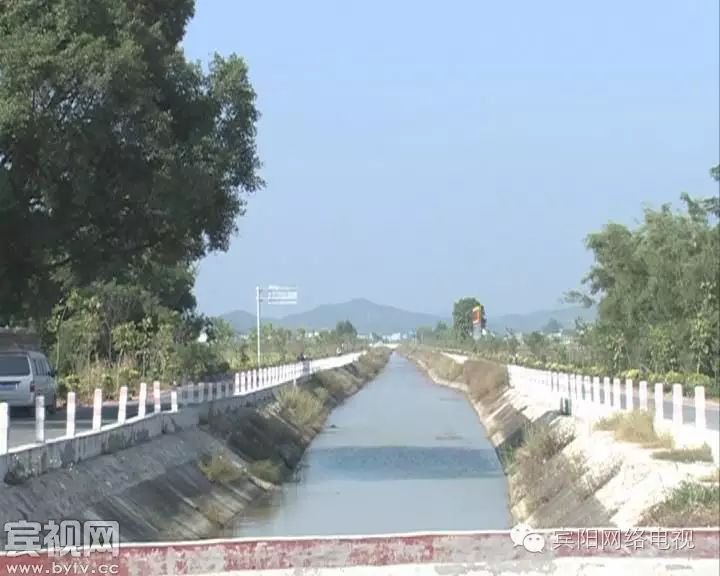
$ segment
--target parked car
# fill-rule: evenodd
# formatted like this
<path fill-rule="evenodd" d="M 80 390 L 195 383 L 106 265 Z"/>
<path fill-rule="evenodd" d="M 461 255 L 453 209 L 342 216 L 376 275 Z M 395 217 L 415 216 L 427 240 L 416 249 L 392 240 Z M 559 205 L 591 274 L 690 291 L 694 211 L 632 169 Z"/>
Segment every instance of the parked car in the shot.
<path fill-rule="evenodd" d="M 51 367 L 46 356 L 41 351 L 0 351 L 0 403 L 6 403 L 11 407 L 20 407 L 29 408 L 30 412 L 34 414 L 36 397 L 40 395 L 44 396 L 46 409 L 51 413 L 55 412 L 57 404 L 57 385 L 55 372 Z"/>

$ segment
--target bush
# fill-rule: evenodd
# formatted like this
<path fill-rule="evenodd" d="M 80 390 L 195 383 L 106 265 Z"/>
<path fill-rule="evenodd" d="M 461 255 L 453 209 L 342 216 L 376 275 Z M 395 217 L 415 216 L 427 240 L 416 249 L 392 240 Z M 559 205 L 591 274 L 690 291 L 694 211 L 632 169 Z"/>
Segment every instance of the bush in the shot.
<path fill-rule="evenodd" d="M 317 424 L 322 420 L 324 409 L 323 403 L 319 400 L 317 396 L 306 390 L 298 388 L 283 388 L 278 395 L 278 402 L 280 415 L 289 422 L 298 428 L 305 429 Z"/>
<path fill-rule="evenodd" d="M 642 374 L 640 370 L 636 369 L 630 369 L 621 373 L 619 377 L 623 379 L 631 379 L 634 383 L 638 382 L 641 378 Z"/>
<path fill-rule="evenodd" d="M 720 488 L 716 485 L 708 485 L 691 482 L 683 482 L 662 501 L 646 511 L 641 520 L 641 526 L 670 526 L 679 528 L 690 527 L 717 527 L 720 523 Z"/>
<path fill-rule="evenodd" d="M 533 424 L 526 428 L 522 444 L 514 451 L 513 468 L 516 480 L 515 485 L 520 493 L 519 496 L 527 496 L 533 506 L 538 505 L 543 498 L 543 484 L 540 480 L 549 472 L 548 462 L 575 438 L 570 431 L 554 430 L 546 424 Z"/>
<path fill-rule="evenodd" d="M 654 428 L 653 418 L 650 413 L 643 411 L 634 411 L 630 412 L 618 412 L 607 418 L 600 420 L 594 427 L 598 430 L 613 431 L 615 439 L 619 441 L 645 444 L 656 443 L 659 439 Z"/>
<path fill-rule="evenodd" d="M 507 370 L 505 366 L 492 362 L 483 360 L 469 360 L 462 365 L 463 378 L 473 399 L 485 402 L 493 400 L 499 394 L 509 386 L 509 380 Z"/>
<path fill-rule="evenodd" d="M 256 477 L 273 484 L 281 484 L 287 472 L 286 467 L 281 463 L 271 460 L 259 460 L 252 463 L 248 466 L 248 473 Z"/>
<path fill-rule="evenodd" d="M 211 483 L 228 483 L 239 480 L 246 475 L 245 471 L 231 462 L 221 454 L 215 454 L 211 456 L 204 458 L 198 465 L 201 471 Z"/>

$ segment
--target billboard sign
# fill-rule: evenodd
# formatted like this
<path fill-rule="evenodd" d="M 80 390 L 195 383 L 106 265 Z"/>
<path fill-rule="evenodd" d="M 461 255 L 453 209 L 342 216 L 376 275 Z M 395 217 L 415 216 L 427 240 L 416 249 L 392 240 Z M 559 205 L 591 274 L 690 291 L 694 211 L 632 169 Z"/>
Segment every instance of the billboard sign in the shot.
<path fill-rule="evenodd" d="M 473 308 L 472 313 L 472 322 L 473 326 L 480 326 L 482 317 L 481 306 L 477 306 Z"/>
<path fill-rule="evenodd" d="M 270 285 L 266 291 L 266 300 L 267 304 L 273 304 L 280 305 L 285 304 L 292 305 L 297 303 L 297 298 L 298 292 L 296 287 L 282 286 Z"/>

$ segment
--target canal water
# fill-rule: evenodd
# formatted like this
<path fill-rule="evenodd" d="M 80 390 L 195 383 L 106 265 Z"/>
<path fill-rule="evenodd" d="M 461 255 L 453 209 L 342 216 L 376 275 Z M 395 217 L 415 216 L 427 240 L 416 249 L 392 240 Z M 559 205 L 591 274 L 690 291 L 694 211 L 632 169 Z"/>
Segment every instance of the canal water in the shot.
<path fill-rule="evenodd" d="M 254 537 L 366 534 L 451 530 L 507 529 L 511 527 L 506 479 L 498 459 L 473 409 L 461 393 L 434 384 L 407 360 L 395 354 L 380 375 L 331 414 L 322 433 L 313 441 L 297 471 L 296 478 L 236 519 L 230 531 L 233 536 Z"/>

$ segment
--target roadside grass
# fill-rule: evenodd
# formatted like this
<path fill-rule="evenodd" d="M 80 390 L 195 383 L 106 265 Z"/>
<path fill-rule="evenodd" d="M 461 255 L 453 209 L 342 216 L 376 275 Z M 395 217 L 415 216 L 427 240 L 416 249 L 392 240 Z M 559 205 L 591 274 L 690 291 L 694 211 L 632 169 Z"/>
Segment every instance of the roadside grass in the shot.
<path fill-rule="evenodd" d="M 509 380 L 507 370 L 505 366 L 489 361 L 477 359 L 479 360 L 468 360 L 462 366 L 464 380 L 468 387 L 471 396 L 474 400 L 486 403 L 495 399 L 509 386 Z"/>
<path fill-rule="evenodd" d="M 434 353 L 430 363 L 433 372 L 440 378 L 444 380 L 454 382 L 460 379 L 463 374 L 463 366 L 452 359 L 440 353 Z"/>
<path fill-rule="evenodd" d="M 317 372 L 314 376 L 320 386 L 327 390 L 330 396 L 338 399 L 345 398 L 356 386 L 351 377 L 347 372 L 339 370 L 328 370 L 330 371 Z"/>
<path fill-rule="evenodd" d="M 641 520 L 641 524 L 645 526 L 698 527 L 715 527 L 720 525 L 720 486 L 714 485 L 708 485 L 696 482 L 683 482 L 662 501 L 646 511 Z"/>
<path fill-rule="evenodd" d="M 697 448 L 682 448 L 658 451 L 652 454 L 653 459 L 666 460 L 685 463 L 700 462 L 713 462 L 713 457 L 711 448 L 706 444 Z"/>
<path fill-rule="evenodd" d="M 720 468 L 716 468 L 714 472 L 700 478 L 699 481 L 702 482 L 714 484 L 720 484 Z"/>
<path fill-rule="evenodd" d="M 375 376 L 380 373 L 387 363 L 392 351 L 387 348 L 379 347 L 381 348 L 374 348 L 368 351 L 357 360 L 356 364 L 361 374 L 365 376 Z"/>
<path fill-rule="evenodd" d="M 278 407 L 280 416 L 298 428 L 304 430 L 310 427 L 318 425 L 322 420 L 325 411 L 323 403 L 318 397 L 309 391 L 299 388 L 289 387 L 281 390 L 277 395 Z"/>
<path fill-rule="evenodd" d="M 202 459 L 197 465 L 203 474 L 210 482 L 217 483 L 230 483 L 239 480 L 247 475 L 245 470 L 237 466 L 221 454 L 213 454 Z"/>
<path fill-rule="evenodd" d="M 672 448 L 672 438 L 668 435 L 658 435 L 655 430 L 652 415 L 645 411 L 632 411 L 630 412 L 618 412 L 597 422 L 594 426 L 595 430 L 612 431 L 614 437 L 617 441 L 641 444 L 647 448 Z"/>
<path fill-rule="evenodd" d="M 544 423 L 527 426 L 523 442 L 515 451 L 512 457 L 513 484 L 515 488 L 515 501 L 525 497 L 530 508 L 534 509 L 546 502 L 557 493 L 557 486 L 561 487 L 576 480 L 585 472 L 583 462 L 564 460 L 549 467 L 549 461 L 574 439 L 572 431 L 554 429 Z"/>
<path fill-rule="evenodd" d="M 267 459 L 265 460 L 259 460 L 249 464 L 247 470 L 249 474 L 268 482 L 278 485 L 282 483 L 287 473 L 286 468 L 282 463 L 274 460 Z"/>

